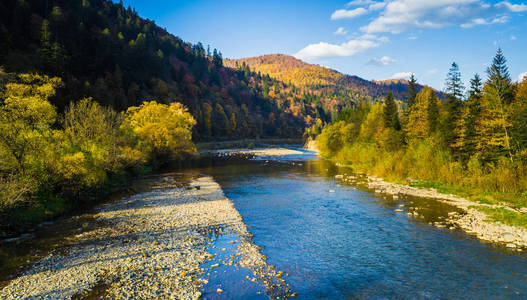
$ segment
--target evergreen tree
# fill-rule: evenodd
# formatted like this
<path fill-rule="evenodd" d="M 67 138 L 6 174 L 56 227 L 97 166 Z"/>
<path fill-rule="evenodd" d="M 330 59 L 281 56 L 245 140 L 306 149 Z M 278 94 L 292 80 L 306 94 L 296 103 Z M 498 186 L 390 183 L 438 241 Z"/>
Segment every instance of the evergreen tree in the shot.
<path fill-rule="evenodd" d="M 408 82 L 408 97 L 407 104 L 409 109 L 415 102 L 415 101 L 417 94 L 417 86 L 416 88 L 417 81 L 414 75 L 415 74 L 412 74 Z"/>
<path fill-rule="evenodd" d="M 400 130 L 401 129 L 400 120 L 399 121 L 397 106 L 394 99 L 393 95 L 391 91 L 390 90 L 385 98 L 384 104 L 385 104 L 384 108 L 384 112 L 383 114 L 385 126 L 387 128 L 391 128 L 396 130 Z"/>
<path fill-rule="evenodd" d="M 443 143 L 448 146 L 456 148 L 455 145 L 457 142 L 461 133 L 460 130 L 460 122 L 462 115 L 463 104 L 462 100 L 464 87 L 461 78 L 461 74 L 458 65 L 454 62 L 452 64 L 447 76 L 445 84 L 445 90 L 448 95 L 444 104 L 446 114 L 442 120 L 441 131 Z"/>
<path fill-rule="evenodd" d="M 435 92 L 431 91 L 428 98 L 427 109 L 427 116 L 429 135 L 433 134 L 437 129 L 439 120 L 439 105 L 438 101 L 439 101 Z"/>
<path fill-rule="evenodd" d="M 470 81 L 471 86 L 468 92 L 468 99 L 463 114 L 463 127 L 461 136 L 458 139 L 457 146 L 463 153 L 463 159 L 466 160 L 475 152 L 479 137 L 476 129 L 476 125 L 480 117 L 482 94 L 482 82 L 479 75 L 476 73 Z"/>
<path fill-rule="evenodd" d="M 511 150 L 509 129 L 511 124 L 506 115 L 505 104 L 509 104 L 513 98 L 513 88 L 510 76 L 506 64 L 506 60 L 501 49 L 498 50 L 491 66 L 486 70 L 489 77 L 484 88 L 484 95 L 482 103 L 480 122 L 478 124 L 478 132 L 480 136 L 477 149 L 484 152 L 489 159 L 493 160 L 498 159 L 500 155 L 507 153 L 511 161 L 513 160 Z"/>
<path fill-rule="evenodd" d="M 464 87 L 462 82 L 461 79 L 461 74 L 458 66 L 456 62 L 453 62 L 449 71 L 447 75 L 446 83 L 445 84 L 446 88 L 445 89 L 446 93 L 453 97 L 454 97 L 458 100 L 462 100 Z"/>
<path fill-rule="evenodd" d="M 507 61 L 502 52 L 501 48 L 499 48 L 494 58 L 491 66 L 487 70 L 488 78 L 487 83 L 490 87 L 496 91 L 497 96 L 503 104 L 510 104 L 513 98 L 513 90 L 512 81 L 506 65 Z"/>

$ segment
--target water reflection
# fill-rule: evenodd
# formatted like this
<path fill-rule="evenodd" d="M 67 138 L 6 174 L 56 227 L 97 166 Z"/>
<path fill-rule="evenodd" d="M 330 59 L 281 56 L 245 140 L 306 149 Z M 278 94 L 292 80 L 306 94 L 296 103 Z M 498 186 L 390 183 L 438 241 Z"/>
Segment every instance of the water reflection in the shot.
<path fill-rule="evenodd" d="M 374 194 L 359 183 L 353 186 L 347 185 L 335 180 L 334 175 L 352 172 L 323 160 L 276 160 L 268 159 L 206 168 L 201 171 L 213 175 L 240 212 L 254 237 L 255 243 L 263 247 L 263 253 L 269 257 L 269 262 L 290 275 L 287 280 L 292 290 L 300 293 L 299 298 L 408 298 L 527 298 L 527 260 L 525 255 L 512 252 L 480 241 L 458 230 L 438 229 L 428 224 L 444 219 L 455 207 L 433 200 L 410 197 L 396 200 Z M 416 210 L 420 213 L 416 217 L 405 214 Z M 394 212 L 398 208 L 402 208 L 403 212 Z"/>

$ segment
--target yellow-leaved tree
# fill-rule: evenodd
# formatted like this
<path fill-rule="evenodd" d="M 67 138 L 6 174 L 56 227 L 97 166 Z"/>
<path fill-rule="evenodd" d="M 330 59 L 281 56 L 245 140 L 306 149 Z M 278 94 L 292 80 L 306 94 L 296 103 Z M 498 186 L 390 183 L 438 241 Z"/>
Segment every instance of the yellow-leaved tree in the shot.
<path fill-rule="evenodd" d="M 49 150 L 53 144 L 51 126 L 55 123 L 57 115 L 54 107 L 47 99 L 55 94 L 55 89 L 62 84 L 61 79 L 33 74 L 19 74 L 15 81 L 6 84 L 0 95 L 0 198 L 4 200 L 0 205 L 11 205 L 21 200 L 25 194 L 35 191 L 41 182 L 46 182 L 48 174 L 46 161 Z"/>
<path fill-rule="evenodd" d="M 142 152 L 147 154 L 152 159 L 179 159 L 186 155 L 195 154 L 196 149 L 192 141 L 192 128 L 196 123 L 193 117 L 181 103 L 161 104 L 154 101 L 144 102 L 140 107 L 130 107 L 127 111 L 123 125 L 123 129 L 128 131 L 132 137 L 136 137 L 136 145 Z"/>

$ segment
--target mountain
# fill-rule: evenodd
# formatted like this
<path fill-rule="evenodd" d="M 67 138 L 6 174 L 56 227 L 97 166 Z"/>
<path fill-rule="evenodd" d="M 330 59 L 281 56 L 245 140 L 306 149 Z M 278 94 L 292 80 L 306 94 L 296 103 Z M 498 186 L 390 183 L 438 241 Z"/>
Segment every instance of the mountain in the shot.
<path fill-rule="evenodd" d="M 195 140 L 212 140 L 249 137 L 298 137 L 302 135 L 305 125 L 305 116 L 314 113 L 311 107 L 300 107 L 292 103 L 279 105 L 287 100 L 279 92 L 286 85 L 245 70 L 236 70 L 223 66 L 221 53 L 215 49 L 206 48 L 200 43 L 192 45 L 171 34 L 151 21 L 140 17 L 134 9 L 106 0 L 55 0 L 51 1 L 33 0 L 1 0 L 0 5 L 0 68 L 9 73 L 36 72 L 63 78 L 64 86 L 51 100 L 61 113 L 70 102 L 90 97 L 102 104 L 122 111 L 148 100 L 156 100 L 163 103 L 181 102 L 190 110 L 197 122 L 193 135 Z M 270 98 L 267 88 L 270 84 L 276 91 Z"/>
<path fill-rule="evenodd" d="M 356 76 L 346 75 L 334 70 L 314 64 L 309 64 L 291 56 L 279 54 L 272 54 L 263 56 L 239 59 L 225 60 L 225 65 L 235 68 L 246 64 L 252 71 L 267 75 L 272 78 L 301 87 L 305 89 L 325 93 L 331 93 L 343 95 L 351 95 L 352 98 L 359 98 L 363 97 L 370 100 L 376 100 L 385 96 L 391 90 L 396 98 L 402 100 L 406 97 L 408 90 L 408 82 L 403 79 L 396 79 L 380 81 L 369 81 Z M 423 85 L 417 85 L 418 91 L 422 89 Z"/>

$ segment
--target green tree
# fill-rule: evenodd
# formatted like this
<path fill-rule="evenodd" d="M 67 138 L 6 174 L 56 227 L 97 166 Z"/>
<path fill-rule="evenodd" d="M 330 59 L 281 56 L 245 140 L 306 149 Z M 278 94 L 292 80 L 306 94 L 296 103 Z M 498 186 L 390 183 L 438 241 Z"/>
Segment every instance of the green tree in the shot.
<path fill-rule="evenodd" d="M 463 106 L 462 100 L 464 87 L 461 78 L 461 74 L 458 65 L 454 62 L 452 64 L 447 76 L 445 84 L 445 90 L 447 94 L 447 97 L 444 103 L 445 111 L 446 112 L 443 117 L 441 123 L 441 133 L 442 141 L 445 146 L 454 147 L 460 136 L 460 120 L 462 120 Z"/>
<path fill-rule="evenodd" d="M 415 102 L 416 97 L 418 92 L 417 91 L 417 80 L 414 75 L 415 74 L 411 74 L 410 78 L 408 82 L 408 95 L 407 104 L 409 109 Z"/>
<path fill-rule="evenodd" d="M 391 128 L 396 130 L 400 130 L 401 128 L 400 120 L 399 119 L 397 106 L 395 102 L 395 100 L 391 91 L 389 91 L 384 101 L 384 112 L 383 114 L 385 127 L 387 128 Z"/>
<path fill-rule="evenodd" d="M 487 68 L 488 79 L 486 84 L 490 86 L 496 92 L 496 96 L 500 99 L 500 102 L 504 104 L 510 104 L 513 98 L 513 88 L 512 81 L 509 74 L 507 64 L 506 66 L 507 61 L 500 47 L 497 51 L 492 63 L 490 67 Z"/>
<path fill-rule="evenodd" d="M 479 123 L 480 142 L 478 144 L 478 149 L 486 154 L 489 159 L 497 159 L 503 152 L 507 153 L 511 161 L 513 160 L 511 149 L 509 129 L 511 125 L 506 115 L 505 105 L 511 102 L 513 97 L 513 88 L 506 64 L 506 60 L 501 49 L 498 49 L 491 66 L 487 69 L 488 79 L 484 88 L 484 93 L 481 112 L 482 117 Z"/>

